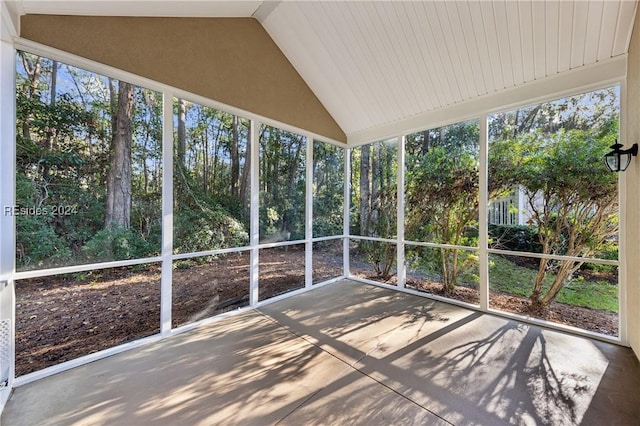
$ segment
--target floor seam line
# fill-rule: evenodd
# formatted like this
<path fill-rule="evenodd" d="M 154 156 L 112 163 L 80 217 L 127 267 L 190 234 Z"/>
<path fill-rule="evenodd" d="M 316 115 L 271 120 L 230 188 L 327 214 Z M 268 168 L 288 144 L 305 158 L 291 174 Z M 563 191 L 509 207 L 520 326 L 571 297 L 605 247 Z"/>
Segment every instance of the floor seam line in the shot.
<path fill-rule="evenodd" d="M 303 340 L 309 344 L 317 348 L 322 352 L 334 358 L 340 362 L 346 365 L 345 370 L 351 369 L 355 369 L 354 367 L 339 357 L 325 350 L 316 343 L 311 341 L 304 336 L 298 333 L 286 325 L 281 323 L 275 318 L 258 309 L 255 310 L 264 317 L 289 333 Z M 275 423 L 276 425 L 281 423 L 288 417 L 305 405 L 305 404 L 328 386 L 326 384 L 310 395 Z"/>

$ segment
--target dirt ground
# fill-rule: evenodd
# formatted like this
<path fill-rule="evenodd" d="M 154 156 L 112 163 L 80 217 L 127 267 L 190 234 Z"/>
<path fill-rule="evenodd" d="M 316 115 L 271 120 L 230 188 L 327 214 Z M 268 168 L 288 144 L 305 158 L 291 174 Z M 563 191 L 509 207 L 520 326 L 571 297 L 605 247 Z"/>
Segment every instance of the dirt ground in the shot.
<path fill-rule="evenodd" d="M 160 315 L 160 264 L 21 280 L 16 283 L 16 375 L 19 376 L 133 340 L 159 333 Z M 249 304 L 249 252 L 228 255 L 202 263 L 174 261 L 172 307 L 172 326 L 177 327 Z M 304 251 L 301 246 L 292 246 L 286 249 L 279 248 L 260 250 L 260 300 L 302 287 L 304 283 Z M 548 320 L 610 335 L 616 335 L 618 326 L 617 315 L 604 312 L 554 303 Z M 314 252 L 313 273 L 314 283 L 342 275 L 342 256 L 329 249 L 325 252 Z M 526 299 L 503 294 L 491 294 L 490 306 L 495 309 L 520 313 L 526 313 Z M 408 286 L 434 294 L 439 294 L 439 285 L 412 278 L 406 282 Z M 458 287 L 453 298 L 472 303 L 478 303 L 477 290 Z M 354 275 L 375 279 L 370 269 L 351 268 Z"/>

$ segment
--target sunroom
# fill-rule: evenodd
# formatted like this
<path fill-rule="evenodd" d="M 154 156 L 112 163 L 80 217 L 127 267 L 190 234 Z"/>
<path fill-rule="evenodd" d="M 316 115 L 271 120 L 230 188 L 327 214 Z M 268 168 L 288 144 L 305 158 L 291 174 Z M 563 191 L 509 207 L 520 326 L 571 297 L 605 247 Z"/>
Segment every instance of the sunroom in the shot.
<path fill-rule="evenodd" d="M 640 139 L 640 40 L 636 1 L 127 1 L 1 1 L 0 122 L 0 208 L 0 401 L 7 424 L 393 423 L 630 423 L 640 418 L 640 312 L 640 193 L 640 164 L 631 149 Z"/>

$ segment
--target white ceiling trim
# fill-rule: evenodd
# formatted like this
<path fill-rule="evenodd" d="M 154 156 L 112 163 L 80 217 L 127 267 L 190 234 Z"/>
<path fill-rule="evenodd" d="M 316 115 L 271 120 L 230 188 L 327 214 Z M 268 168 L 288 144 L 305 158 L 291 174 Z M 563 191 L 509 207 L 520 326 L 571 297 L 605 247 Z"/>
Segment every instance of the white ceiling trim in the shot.
<path fill-rule="evenodd" d="M 614 58 L 527 83 L 450 106 L 421 114 L 393 123 L 353 133 L 348 136 L 348 146 L 356 146 L 372 142 L 400 136 L 480 117 L 484 115 L 513 109 L 519 107 L 573 95 L 620 83 L 626 78 L 627 62 L 627 55 L 621 55 Z"/>
<path fill-rule="evenodd" d="M 8 3 L 17 3 L 24 13 L 29 14 L 77 15 L 98 16 L 182 17 L 250 17 L 259 9 L 263 2 L 250 0 L 156 0 L 16 0 L 9 0 Z"/>
<path fill-rule="evenodd" d="M 0 5 L 0 39 L 6 41 L 10 41 L 19 35 L 19 19 L 20 13 L 16 8 L 12 8 L 6 3 L 3 0 Z"/>

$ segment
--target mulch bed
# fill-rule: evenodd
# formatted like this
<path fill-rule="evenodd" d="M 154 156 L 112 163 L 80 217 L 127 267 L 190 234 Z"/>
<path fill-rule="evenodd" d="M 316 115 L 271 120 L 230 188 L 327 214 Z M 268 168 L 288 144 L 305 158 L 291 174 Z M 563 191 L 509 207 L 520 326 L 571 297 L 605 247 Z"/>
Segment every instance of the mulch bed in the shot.
<path fill-rule="evenodd" d="M 575 327 L 611 336 L 618 336 L 618 315 L 610 312 L 569 305 L 553 301 L 550 305 L 548 314 L 544 316 L 531 313 L 529 309 L 529 300 L 525 297 L 495 292 L 490 292 L 489 299 L 489 307 L 496 310 L 512 313 Z M 415 279 L 407 279 L 407 286 L 423 292 L 441 296 L 445 296 L 440 283 L 427 282 Z M 453 294 L 446 296 L 455 300 L 473 304 L 479 304 L 479 296 L 478 291 L 472 288 L 457 286 Z"/>
<path fill-rule="evenodd" d="M 512 313 L 574 327 L 610 336 L 617 336 L 619 323 L 618 314 L 606 311 L 598 310 L 555 302 L 551 303 L 546 317 L 529 311 L 529 299 L 525 297 L 492 291 L 489 296 L 489 307 L 495 310 Z M 479 305 L 479 293 L 476 289 L 459 285 L 451 294 L 445 295 L 441 283 L 427 281 L 418 277 L 408 277 L 406 281 L 406 287 L 422 292 L 476 305 Z M 397 285 L 397 278 L 394 274 L 387 281 L 373 274 L 370 268 L 364 262 L 351 261 L 351 273 L 356 276 L 390 285 Z M 606 279 L 604 275 L 594 272 L 586 272 L 591 278 Z"/>
<path fill-rule="evenodd" d="M 19 376 L 114 346 L 159 333 L 160 315 L 160 264 L 121 268 L 22 280 L 16 281 L 16 375 Z M 199 263 L 184 261 L 174 261 L 172 307 L 172 326 L 177 327 L 249 304 L 249 252 L 231 254 Z M 302 246 L 260 250 L 260 300 L 303 287 L 305 253 Z M 610 335 L 617 335 L 618 320 L 615 314 L 554 303 L 551 308 L 548 320 Z M 314 283 L 342 275 L 342 258 L 339 244 L 335 251 L 314 252 L 313 272 Z M 492 308 L 526 315 L 526 299 L 508 295 L 492 294 L 490 303 Z M 452 298 L 471 303 L 478 303 L 477 290 L 458 286 Z M 440 285 L 410 278 L 407 284 L 421 291 L 440 295 Z M 371 271 L 352 269 L 352 273 L 372 278 Z"/>

